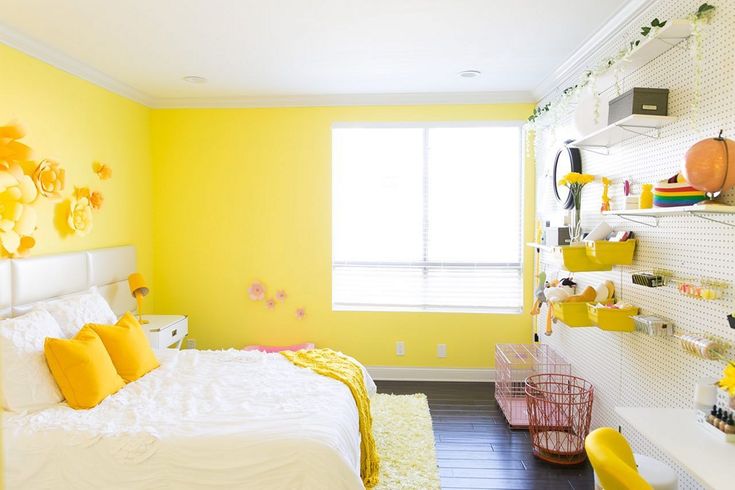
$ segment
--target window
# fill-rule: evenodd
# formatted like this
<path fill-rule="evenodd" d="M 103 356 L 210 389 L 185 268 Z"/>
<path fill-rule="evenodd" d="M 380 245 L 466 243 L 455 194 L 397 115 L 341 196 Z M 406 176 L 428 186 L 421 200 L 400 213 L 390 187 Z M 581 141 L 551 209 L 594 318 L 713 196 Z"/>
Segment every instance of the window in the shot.
<path fill-rule="evenodd" d="M 334 310 L 437 311 L 516 313 L 522 310 L 522 189 L 521 130 L 519 125 L 472 124 L 390 125 L 334 125 L 332 132 L 333 164 L 333 229 L 332 298 Z"/>

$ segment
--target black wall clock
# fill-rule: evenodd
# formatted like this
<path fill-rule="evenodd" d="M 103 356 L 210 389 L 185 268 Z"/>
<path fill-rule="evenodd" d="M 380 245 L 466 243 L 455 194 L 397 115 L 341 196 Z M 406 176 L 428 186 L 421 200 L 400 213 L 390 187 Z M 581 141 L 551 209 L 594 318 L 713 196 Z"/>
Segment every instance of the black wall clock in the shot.
<path fill-rule="evenodd" d="M 555 196 L 559 201 L 564 209 L 571 209 L 573 206 L 573 198 L 568 188 L 564 186 L 560 186 L 558 183 L 568 172 L 582 172 L 582 161 L 579 149 L 567 146 L 574 140 L 567 140 L 562 148 L 560 148 L 556 154 L 553 167 L 553 180 L 552 184 Z"/>

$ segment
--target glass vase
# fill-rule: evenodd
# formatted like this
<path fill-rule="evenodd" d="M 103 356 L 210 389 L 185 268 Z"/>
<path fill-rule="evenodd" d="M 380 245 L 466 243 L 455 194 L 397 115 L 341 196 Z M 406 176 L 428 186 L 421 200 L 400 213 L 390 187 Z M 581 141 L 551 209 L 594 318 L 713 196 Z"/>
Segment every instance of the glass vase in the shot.
<path fill-rule="evenodd" d="M 573 206 L 570 212 L 570 221 L 569 226 L 570 244 L 572 245 L 582 243 L 581 207 L 581 196 L 577 195 L 573 195 Z"/>

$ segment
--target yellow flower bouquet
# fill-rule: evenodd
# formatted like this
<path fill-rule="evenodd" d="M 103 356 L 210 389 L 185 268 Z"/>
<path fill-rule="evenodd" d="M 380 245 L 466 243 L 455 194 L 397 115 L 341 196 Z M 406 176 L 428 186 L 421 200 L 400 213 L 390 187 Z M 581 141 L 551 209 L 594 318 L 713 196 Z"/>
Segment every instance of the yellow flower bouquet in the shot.
<path fill-rule="evenodd" d="M 574 205 L 572 209 L 570 224 L 570 243 L 580 243 L 582 238 L 581 217 L 581 194 L 583 187 L 595 179 L 593 175 L 576 172 L 569 172 L 557 183 L 561 186 L 568 187 L 573 198 Z"/>

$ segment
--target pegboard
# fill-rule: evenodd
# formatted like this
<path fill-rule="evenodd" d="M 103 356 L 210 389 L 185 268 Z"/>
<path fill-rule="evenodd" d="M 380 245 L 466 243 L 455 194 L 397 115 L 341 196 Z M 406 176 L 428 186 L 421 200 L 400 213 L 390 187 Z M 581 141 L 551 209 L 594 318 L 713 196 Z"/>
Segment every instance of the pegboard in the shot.
<path fill-rule="evenodd" d="M 711 3 L 718 7 L 712 23 L 703 29 L 704 54 L 699 107 L 695 111 L 695 88 L 694 63 L 687 42 L 679 44 L 620 81 L 603 95 L 609 99 L 633 87 L 669 88 L 669 114 L 679 117 L 678 121 L 661 129 L 659 139 L 638 136 L 610 149 L 609 156 L 582 151 L 583 172 L 613 179 L 610 191 L 613 208 L 623 207 L 622 183 L 626 178 L 633 183 L 633 192 L 638 195 L 641 183 L 655 183 L 677 173 L 684 154 L 691 145 L 703 138 L 716 136 L 720 129 L 735 140 L 735 26 L 735 0 L 719 0 Z M 735 310 L 735 228 L 689 216 L 660 218 L 658 227 L 649 227 L 608 215 L 605 220 L 617 230 L 633 230 L 639 239 L 634 264 L 607 272 L 575 273 L 574 278 L 581 288 L 607 280 L 615 282 L 617 299 L 639 306 L 642 312 L 668 319 L 680 330 L 716 335 L 735 344 L 735 331 L 729 328 L 725 315 Z M 574 373 L 592 382 L 596 388 L 592 427 L 620 425 L 635 451 L 652 456 L 674 467 L 680 476 L 680 489 L 701 489 L 696 480 L 656 447 L 622 421 L 615 411 L 615 406 L 635 406 L 692 408 L 694 384 L 702 378 L 720 378 L 723 363 L 698 359 L 685 354 L 675 338 L 652 337 L 639 333 L 606 332 L 595 328 L 571 328 L 556 323 L 552 337 L 543 336 L 546 314 L 545 307 L 537 319 L 537 330 L 542 342 L 550 345 L 572 364 Z M 566 113 L 557 115 L 554 126 L 537 130 L 535 144 L 537 172 L 537 208 L 541 217 L 561 211 L 551 192 L 551 167 L 555 153 L 564 140 L 576 137 L 572 129 L 574 107 L 570 106 Z M 674 286 L 652 288 L 631 284 L 631 272 L 667 268 L 680 277 L 706 277 L 731 282 L 720 301 L 704 301 L 681 296 Z M 659 0 L 588 60 L 587 66 L 595 66 L 615 53 L 630 41 L 639 38 L 640 27 L 656 17 L 662 20 L 684 18 L 703 2 L 697 0 Z M 602 187 L 598 182 L 584 187 L 582 203 L 583 228 L 588 231 L 603 218 L 599 212 Z M 560 265 L 555 257 L 542 252 L 541 268 L 554 276 Z M 580 74 L 575 75 L 550 96 L 554 101 L 563 88 L 576 83 Z M 735 191 L 729 191 L 721 200 L 735 206 Z M 734 224 L 735 218 L 723 218 Z"/>

